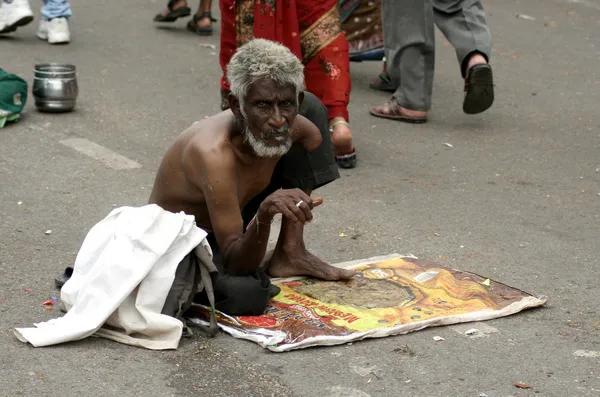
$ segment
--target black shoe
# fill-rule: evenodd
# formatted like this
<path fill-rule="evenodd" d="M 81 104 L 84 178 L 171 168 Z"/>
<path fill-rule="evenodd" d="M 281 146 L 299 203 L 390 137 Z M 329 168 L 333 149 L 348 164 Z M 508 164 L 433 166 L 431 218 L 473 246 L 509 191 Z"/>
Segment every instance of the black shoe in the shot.
<path fill-rule="evenodd" d="M 489 64 L 477 64 L 469 69 L 465 82 L 465 96 L 463 104 L 463 111 L 467 114 L 475 114 L 480 113 L 490 108 L 494 100 L 494 90 L 492 69 Z"/>
<path fill-rule="evenodd" d="M 61 289 L 64 284 L 70 279 L 73 273 L 73 267 L 66 267 L 63 273 L 55 277 L 55 284 L 56 288 Z"/>

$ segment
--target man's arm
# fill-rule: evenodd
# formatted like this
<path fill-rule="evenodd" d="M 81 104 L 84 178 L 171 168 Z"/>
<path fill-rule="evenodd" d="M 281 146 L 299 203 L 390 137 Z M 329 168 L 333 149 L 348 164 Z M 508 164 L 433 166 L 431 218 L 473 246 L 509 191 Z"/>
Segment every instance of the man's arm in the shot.
<path fill-rule="evenodd" d="M 238 185 L 235 156 L 231 151 L 217 149 L 203 150 L 191 143 L 183 151 L 183 167 L 186 178 L 193 186 L 203 193 L 209 214 L 212 228 L 223 256 L 225 268 L 230 275 L 244 275 L 259 267 L 265 255 L 270 233 L 270 225 L 275 215 L 280 214 L 294 222 L 305 223 L 312 220 L 312 207 L 322 204 L 322 199 L 314 199 L 299 189 L 280 189 L 271 194 L 262 202 L 254 219 L 249 225 L 245 233 L 243 229 L 243 220 L 237 193 Z"/>

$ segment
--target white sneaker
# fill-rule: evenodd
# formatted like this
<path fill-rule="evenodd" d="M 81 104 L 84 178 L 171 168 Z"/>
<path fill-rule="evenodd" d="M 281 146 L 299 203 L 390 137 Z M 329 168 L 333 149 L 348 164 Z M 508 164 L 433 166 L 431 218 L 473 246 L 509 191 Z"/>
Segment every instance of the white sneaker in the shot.
<path fill-rule="evenodd" d="M 0 34 L 7 33 L 14 31 L 19 27 L 26 25 L 34 19 L 32 11 L 27 0 L 13 0 L 8 2 L 0 0 Z"/>
<path fill-rule="evenodd" d="M 69 43 L 70 39 L 70 33 L 68 23 L 66 18 L 55 18 L 49 21 L 41 20 L 37 32 L 37 37 L 43 40 L 47 40 L 51 44 L 58 44 Z"/>

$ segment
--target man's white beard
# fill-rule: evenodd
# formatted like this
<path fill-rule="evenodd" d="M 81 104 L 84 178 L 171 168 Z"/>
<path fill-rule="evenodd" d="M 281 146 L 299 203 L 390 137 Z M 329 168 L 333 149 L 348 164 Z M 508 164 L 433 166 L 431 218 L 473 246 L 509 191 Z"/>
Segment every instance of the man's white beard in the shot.
<path fill-rule="evenodd" d="M 277 145 L 268 145 L 262 140 L 255 137 L 252 133 L 247 122 L 244 121 L 243 139 L 253 150 L 258 157 L 280 157 L 286 154 L 290 149 L 293 143 L 291 136 L 285 137 L 280 137 L 274 138 L 281 144 Z"/>

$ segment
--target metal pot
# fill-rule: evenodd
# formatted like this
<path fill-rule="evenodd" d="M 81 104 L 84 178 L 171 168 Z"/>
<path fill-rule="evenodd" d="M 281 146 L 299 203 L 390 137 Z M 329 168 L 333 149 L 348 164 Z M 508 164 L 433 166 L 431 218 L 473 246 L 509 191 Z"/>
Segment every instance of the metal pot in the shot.
<path fill-rule="evenodd" d="M 38 110 L 44 112 L 67 112 L 74 109 L 78 92 L 78 87 L 76 75 L 76 67 L 70 64 L 48 63 L 34 65 L 34 81 L 32 91 L 35 101 L 35 105 Z"/>

